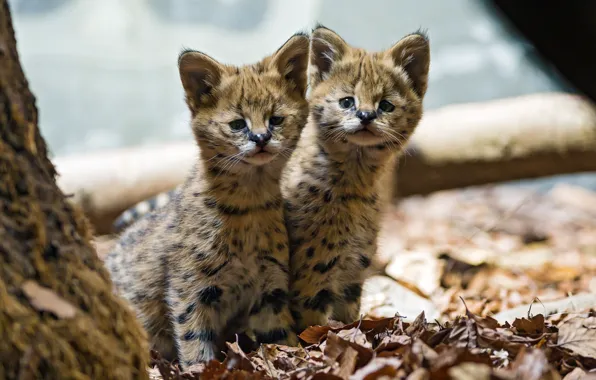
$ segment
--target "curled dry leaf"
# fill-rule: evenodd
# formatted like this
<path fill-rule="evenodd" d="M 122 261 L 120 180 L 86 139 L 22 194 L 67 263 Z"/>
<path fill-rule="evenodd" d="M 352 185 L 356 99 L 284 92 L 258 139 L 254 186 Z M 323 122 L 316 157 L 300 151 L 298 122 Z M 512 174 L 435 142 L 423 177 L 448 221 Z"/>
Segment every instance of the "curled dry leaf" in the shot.
<path fill-rule="evenodd" d="M 33 307 L 40 311 L 50 312 L 59 318 L 65 319 L 72 318 L 76 315 L 77 309 L 70 303 L 48 288 L 41 286 L 37 282 L 30 280 L 24 282 L 21 288 L 22 290 L 29 300 Z"/>
<path fill-rule="evenodd" d="M 515 329 L 517 333 L 521 335 L 533 336 L 542 335 L 545 331 L 545 320 L 543 314 L 539 314 L 529 318 L 516 318 L 512 325 Z"/>
<path fill-rule="evenodd" d="M 559 346 L 571 351 L 578 355 L 588 358 L 596 359 L 596 317 L 590 317 L 586 318 L 582 317 L 576 317 L 570 319 L 559 326 L 559 330 L 557 343 Z"/>
<path fill-rule="evenodd" d="M 326 344 L 324 351 L 325 356 L 331 360 L 338 361 L 347 348 L 350 347 L 358 353 L 357 357 L 356 368 L 359 368 L 367 364 L 373 358 L 373 352 L 371 348 L 364 347 L 356 343 L 347 340 L 340 337 L 336 334 L 332 332 L 329 332 L 327 337 Z"/>

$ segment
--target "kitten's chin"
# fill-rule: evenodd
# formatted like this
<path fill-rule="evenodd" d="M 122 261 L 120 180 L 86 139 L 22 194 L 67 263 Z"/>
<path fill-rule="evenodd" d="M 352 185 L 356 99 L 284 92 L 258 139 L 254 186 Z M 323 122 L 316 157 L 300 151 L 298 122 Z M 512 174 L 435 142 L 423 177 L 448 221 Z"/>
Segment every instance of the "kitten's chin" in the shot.
<path fill-rule="evenodd" d="M 346 140 L 351 143 L 360 146 L 370 146 L 377 145 L 383 142 L 383 138 L 374 134 L 367 130 L 363 129 L 355 133 L 346 135 Z"/>
<path fill-rule="evenodd" d="M 274 160 L 277 155 L 277 154 L 272 153 L 264 151 L 262 151 L 253 155 L 244 157 L 243 160 L 249 164 L 256 166 L 261 166 L 269 163 Z"/>

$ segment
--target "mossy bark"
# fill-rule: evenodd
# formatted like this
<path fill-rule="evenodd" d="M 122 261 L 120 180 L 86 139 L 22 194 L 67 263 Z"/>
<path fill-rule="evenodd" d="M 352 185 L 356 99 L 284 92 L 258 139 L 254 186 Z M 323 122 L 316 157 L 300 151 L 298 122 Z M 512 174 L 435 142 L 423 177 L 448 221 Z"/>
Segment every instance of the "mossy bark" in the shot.
<path fill-rule="evenodd" d="M 0 0 L 0 379 L 22 378 L 121 379 L 147 379 L 148 351 L 145 334 L 128 307 L 112 293 L 112 285 L 108 275 L 91 244 L 91 231 L 84 216 L 69 204 L 55 182 L 56 171 L 47 156 L 47 148 L 38 128 L 38 116 L 34 97 L 30 91 L 19 61 L 9 7 L 6 0 Z"/>

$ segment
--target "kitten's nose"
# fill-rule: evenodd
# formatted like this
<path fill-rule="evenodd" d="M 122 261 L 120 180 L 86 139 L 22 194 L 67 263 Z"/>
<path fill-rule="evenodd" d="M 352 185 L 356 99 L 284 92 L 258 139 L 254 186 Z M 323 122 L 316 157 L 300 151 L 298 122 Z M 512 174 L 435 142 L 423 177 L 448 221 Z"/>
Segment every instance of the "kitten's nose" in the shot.
<path fill-rule="evenodd" d="M 377 118 L 377 114 L 376 111 L 363 111 L 359 110 L 356 112 L 356 116 L 361 120 L 361 123 L 365 125 L 370 123 L 372 121 Z"/>
<path fill-rule="evenodd" d="M 252 132 L 249 132 L 249 140 L 255 142 L 257 146 L 263 148 L 270 140 L 272 136 L 271 132 L 267 131 L 266 133 L 253 134 Z"/>

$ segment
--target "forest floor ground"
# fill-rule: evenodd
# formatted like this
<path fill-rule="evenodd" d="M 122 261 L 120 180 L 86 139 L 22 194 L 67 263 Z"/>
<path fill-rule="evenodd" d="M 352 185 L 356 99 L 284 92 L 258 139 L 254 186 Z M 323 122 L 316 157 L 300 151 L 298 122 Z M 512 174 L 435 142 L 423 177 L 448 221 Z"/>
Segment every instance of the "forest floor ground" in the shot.
<path fill-rule="evenodd" d="M 267 345 L 254 349 L 241 337 L 237 342 L 228 344 L 226 361 L 192 367 L 182 374 L 175 363 L 164 362 L 155 351 L 151 376 L 155 379 L 261 379 L 511 379 L 596 379 L 596 353 L 596 271 L 596 193 L 579 187 L 560 184 L 547 193 L 512 187 L 490 187 L 442 192 L 425 197 L 410 197 L 388 211 L 379 243 L 379 252 L 375 265 L 378 272 L 365 284 L 360 321 L 345 326 L 331 320 L 328 326 L 314 326 L 301 333 L 302 347 Z M 98 254 L 104 254 L 111 241 L 98 242 Z"/>

